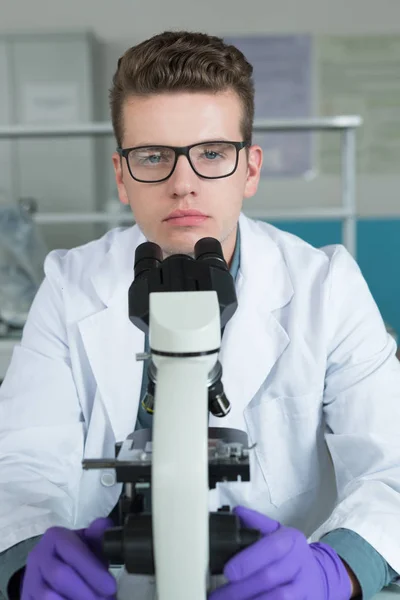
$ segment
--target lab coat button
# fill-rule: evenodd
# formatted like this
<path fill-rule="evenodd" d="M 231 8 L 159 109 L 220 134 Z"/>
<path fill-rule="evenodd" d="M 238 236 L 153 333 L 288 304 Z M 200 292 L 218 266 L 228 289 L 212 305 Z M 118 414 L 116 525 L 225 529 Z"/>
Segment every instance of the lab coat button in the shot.
<path fill-rule="evenodd" d="M 116 477 L 114 473 L 112 472 L 107 471 L 107 472 L 102 473 L 100 480 L 102 485 L 109 487 L 113 486 L 116 482 Z"/>

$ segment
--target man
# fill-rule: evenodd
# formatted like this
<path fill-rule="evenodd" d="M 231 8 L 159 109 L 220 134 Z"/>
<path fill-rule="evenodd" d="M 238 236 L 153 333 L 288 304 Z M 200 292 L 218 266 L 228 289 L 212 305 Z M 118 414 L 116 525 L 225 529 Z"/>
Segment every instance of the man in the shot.
<path fill-rule="evenodd" d="M 262 161 L 262 148 L 252 144 L 254 97 L 251 67 L 239 51 L 216 37 L 186 32 L 166 32 L 129 49 L 119 61 L 110 95 L 112 118 L 119 150 L 112 155 L 120 201 L 131 206 L 137 225 L 127 230 L 113 230 L 101 239 L 74 250 L 52 252 L 45 262 L 46 277 L 32 307 L 20 347 L 16 349 L 0 395 L 0 515 L 3 585 L 10 579 L 9 592 L 26 600 L 115 597 L 115 583 L 102 559 L 98 543 L 121 491 L 111 472 L 81 471 L 82 457 L 113 456 L 114 446 L 136 427 L 151 427 L 151 419 L 140 405 L 147 379 L 134 355 L 144 349 L 144 336 L 128 320 L 127 293 L 132 280 L 134 249 L 146 239 L 158 243 L 165 254 L 192 253 L 195 243 L 204 236 L 217 237 L 236 283 L 239 307 L 224 331 L 221 353 L 225 389 L 232 405 L 231 414 L 213 425 L 243 429 L 257 448 L 251 458 L 251 483 L 227 483 L 210 492 L 210 511 L 230 503 L 245 525 L 261 530 L 262 539 L 232 559 L 225 568 L 226 584 L 211 593 L 212 600 L 288 599 L 320 600 L 370 598 L 397 577 L 400 567 L 400 461 L 398 439 L 400 372 L 394 345 L 355 262 L 341 245 L 316 250 L 301 240 L 264 223 L 251 221 L 241 214 L 242 202 L 256 193 Z"/>

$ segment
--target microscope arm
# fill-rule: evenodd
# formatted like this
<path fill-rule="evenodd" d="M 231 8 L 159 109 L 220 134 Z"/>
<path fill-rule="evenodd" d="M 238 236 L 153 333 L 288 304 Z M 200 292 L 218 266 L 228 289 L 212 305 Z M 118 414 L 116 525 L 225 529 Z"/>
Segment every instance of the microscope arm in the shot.
<path fill-rule="evenodd" d="M 208 438 L 207 381 L 208 370 L 205 360 L 170 358 L 159 362 L 156 394 L 156 410 L 154 416 L 152 476 L 153 537 L 154 557 L 157 575 L 158 600 L 205 600 L 209 552 L 208 471 Z"/>
<path fill-rule="evenodd" d="M 220 342 L 220 324 L 218 298 L 215 292 L 179 292 L 167 294 L 158 293 L 150 295 L 150 346 L 158 353 L 152 357 L 157 367 L 157 380 L 153 429 L 152 489 L 153 539 L 155 567 L 157 576 L 158 600 L 205 600 L 206 596 L 209 557 L 208 462 L 208 394 L 207 387 L 208 375 L 217 361 Z"/>

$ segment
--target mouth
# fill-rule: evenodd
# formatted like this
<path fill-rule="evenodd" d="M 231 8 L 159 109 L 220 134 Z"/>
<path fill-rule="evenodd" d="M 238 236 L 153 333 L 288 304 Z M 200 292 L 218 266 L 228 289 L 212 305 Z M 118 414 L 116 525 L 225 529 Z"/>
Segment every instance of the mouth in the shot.
<path fill-rule="evenodd" d="M 168 225 L 177 226 L 195 226 L 199 225 L 209 218 L 205 214 L 193 209 L 189 209 L 187 210 L 177 210 L 171 213 L 165 220 Z"/>

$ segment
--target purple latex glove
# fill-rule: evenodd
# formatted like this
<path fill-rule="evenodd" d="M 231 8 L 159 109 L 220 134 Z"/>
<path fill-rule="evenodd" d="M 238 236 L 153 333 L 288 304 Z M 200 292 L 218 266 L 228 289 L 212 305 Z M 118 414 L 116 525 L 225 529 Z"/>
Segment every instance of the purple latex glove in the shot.
<path fill-rule="evenodd" d="M 229 583 L 210 593 L 209 600 L 347 600 L 351 599 L 352 587 L 350 578 L 343 563 L 334 550 L 326 544 L 320 543 L 309 544 L 303 533 L 293 528 L 286 527 L 262 514 L 243 507 L 237 507 L 233 512 L 239 517 L 243 526 L 260 530 L 264 537 L 236 555 L 225 565 L 224 574 Z"/>
<path fill-rule="evenodd" d="M 111 519 L 104 518 L 94 520 L 88 528 L 79 530 L 71 530 L 61 527 L 55 527 L 49 528 L 28 556 L 23 582 L 21 588 L 21 600 L 112 600 L 116 598 L 117 586 L 115 578 L 108 572 L 108 563 L 101 551 L 101 542 L 104 531 L 113 526 Z"/>

